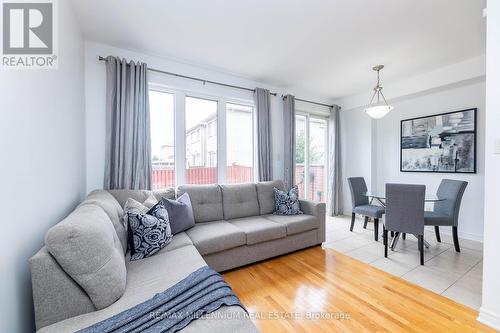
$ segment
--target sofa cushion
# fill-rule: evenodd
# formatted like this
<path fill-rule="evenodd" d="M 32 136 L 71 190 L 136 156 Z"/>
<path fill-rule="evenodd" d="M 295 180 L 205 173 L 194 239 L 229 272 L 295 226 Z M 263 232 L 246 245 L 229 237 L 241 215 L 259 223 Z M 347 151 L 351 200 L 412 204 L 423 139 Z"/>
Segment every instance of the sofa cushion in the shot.
<path fill-rule="evenodd" d="M 256 184 L 257 193 L 260 210 L 260 215 L 270 214 L 275 211 L 275 207 L 274 188 L 284 191 L 284 186 L 283 181 L 279 180 L 273 180 L 275 181 L 260 182 Z"/>
<path fill-rule="evenodd" d="M 126 228 L 123 224 L 122 217 L 124 213 L 122 207 L 112 195 L 108 192 L 104 190 L 95 190 L 90 193 L 87 197 L 80 205 L 81 206 L 87 204 L 93 204 L 101 207 L 108 216 L 113 224 L 117 235 L 122 245 L 123 250 L 124 254 L 127 250 L 127 233 Z"/>
<path fill-rule="evenodd" d="M 191 246 L 194 244 L 193 243 L 189 237 L 186 233 L 187 232 L 180 232 L 179 234 L 173 235 L 172 240 L 169 244 L 158 252 L 157 255 L 159 255 L 165 252 L 172 251 L 179 248 L 186 246 Z"/>
<path fill-rule="evenodd" d="M 270 214 L 262 217 L 278 223 L 286 225 L 287 235 L 291 235 L 319 228 L 319 222 L 317 218 L 311 215 L 304 214 L 300 215 L 279 215 Z"/>
<path fill-rule="evenodd" d="M 151 191 L 149 190 L 107 190 L 118 202 L 123 208 L 127 199 L 132 198 L 137 201 L 144 202 L 152 193 L 158 201 L 163 198 L 171 199 L 175 199 L 175 189 L 171 188 L 166 188 L 168 189 Z"/>
<path fill-rule="evenodd" d="M 206 265 L 203 259 L 193 245 L 182 247 L 171 251 L 158 253 L 154 256 L 137 261 L 127 261 L 128 276 L 126 289 L 124 294 L 117 302 L 102 310 L 84 314 L 67 319 L 41 329 L 38 333 L 69 332 L 74 332 L 90 326 L 128 309 L 151 298 L 156 294 L 164 291 L 186 277 L 194 271 Z M 213 313 L 214 318 L 210 316 L 198 318 L 180 331 L 184 333 L 213 332 L 257 333 L 258 331 L 242 308 L 237 306 L 227 307 L 225 306 Z"/>
<path fill-rule="evenodd" d="M 49 229 L 45 241 L 47 250 L 51 253 L 67 274 L 71 276 L 85 291 L 97 309 L 105 308 L 121 297 L 125 289 L 127 274 L 122 246 L 107 214 L 98 206 L 91 204 L 86 204 L 79 207 L 61 222 Z"/>
<path fill-rule="evenodd" d="M 257 198 L 257 192 L 255 184 L 233 184 L 231 185 L 221 185 L 223 202 L 224 219 L 227 220 L 244 217 L 259 215 L 259 206 Z"/>
<path fill-rule="evenodd" d="M 246 241 L 246 237 L 243 231 L 231 224 L 225 221 L 212 221 L 214 222 L 200 223 L 196 224 L 194 227 L 186 231 L 186 232 L 201 255 L 204 255 L 221 251 L 240 246 L 245 245 Z"/>
<path fill-rule="evenodd" d="M 179 187 L 179 195 L 186 193 L 188 193 L 190 198 L 194 214 L 195 222 L 205 222 L 223 220 L 223 216 L 222 193 L 220 187 L 217 185 L 184 185 Z"/>
<path fill-rule="evenodd" d="M 164 198 L 160 201 L 164 204 L 168 212 L 171 230 L 173 235 L 183 231 L 187 230 L 195 225 L 195 223 L 192 205 L 188 193 L 183 193 L 177 200 L 173 200 Z"/>
<path fill-rule="evenodd" d="M 274 222 L 259 216 L 252 217 L 248 217 L 239 219 L 235 219 L 227 221 L 236 227 L 244 232 L 246 236 L 246 244 L 249 245 L 259 243 L 276 239 L 286 237 L 286 225 Z"/>

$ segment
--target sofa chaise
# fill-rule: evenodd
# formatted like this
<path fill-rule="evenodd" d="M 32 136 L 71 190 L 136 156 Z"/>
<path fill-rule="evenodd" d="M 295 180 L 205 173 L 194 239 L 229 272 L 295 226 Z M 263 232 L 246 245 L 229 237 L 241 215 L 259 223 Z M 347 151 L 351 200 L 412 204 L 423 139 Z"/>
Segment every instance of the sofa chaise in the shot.
<path fill-rule="evenodd" d="M 197 269 L 207 265 L 220 272 L 228 270 L 290 252 L 320 244 L 325 241 L 325 204 L 301 200 L 300 207 L 304 214 L 289 216 L 273 215 L 275 205 L 273 187 L 284 190 L 282 181 L 272 181 L 253 184 L 215 185 L 187 185 L 179 187 L 178 194 L 188 193 L 191 199 L 195 221 L 195 226 L 174 236 L 172 242 L 153 256 L 140 260 L 130 261 L 130 253 L 127 249 L 127 232 L 122 223 L 123 207 L 129 197 L 143 202 L 152 192 L 158 200 L 162 197 L 175 198 L 175 190 L 157 191 L 127 190 L 95 190 L 65 219 L 50 229 L 44 247 L 30 259 L 36 327 L 38 332 L 74 332 L 106 319 L 145 301 L 175 284 Z M 50 251 L 53 239 L 59 225 L 71 223 L 85 227 L 91 218 L 112 226 L 116 250 L 125 262 L 126 274 L 122 295 L 108 307 L 99 307 L 79 283 L 70 277 Z M 216 315 L 196 320 L 184 328 L 181 332 L 258 332 L 244 310 L 237 306 L 226 306 L 218 309 Z"/>

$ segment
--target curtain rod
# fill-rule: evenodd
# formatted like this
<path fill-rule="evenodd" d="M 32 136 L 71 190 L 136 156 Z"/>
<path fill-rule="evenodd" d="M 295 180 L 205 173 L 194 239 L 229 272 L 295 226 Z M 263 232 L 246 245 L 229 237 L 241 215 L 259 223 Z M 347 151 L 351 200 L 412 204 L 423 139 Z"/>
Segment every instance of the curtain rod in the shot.
<path fill-rule="evenodd" d="M 201 82 L 204 84 L 208 83 L 216 85 L 243 90 L 253 92 L 257 91 L 255 89 L 239 86 L 213 81 L 185 75 L 165 71 L 153 68 L 148 68 L 149 71 L 173 76 L 177 77 L 196 81 Z M 106 58 L 99 56 L 99 60 L 102 61 L 106 61 Z M 277 93 L 271 92 L 270 94 L 274 96 L 275 96 L 279 95 Z"/>
<path fill-rule="evenodd" d="M 335 105 L 330 105 L 322 103 L 312 101 L 308 100 L 301 99 L 299 98 L 295 98 L 296 101 L 300 101 L 303 102 L 317 105 L 327 107 L 333 108 L 334 106 Z M 339 111 L 341 109 L 340 105 L 339 107 Z"/>
<path fill-rule="evenodd" d="M 165 71 L 153 68 L 148 68 L 149 72 L 150 71 L 182 78 L 188 79 L 200 82 L 204 84 L 208 83 L 216 85 L 243 90 L 248 91 L 254 92 L 257 90 L 250 88 L 233 85 L 228 84 L 215 81 L 207 80 L 195 77 Z M 326 104 L 303 99 L 295 98 L 295 100 L 299 101 L 313 104 L 328 107 L 332 107 L 335 105 L 330 105 Z M 106 57 L 98 56 L 99 61 L 106 61 Z M 271 92 L 270 95 L 277 96 L 279 95 L 277 93 Z M 340 111 L 340 106 L 339 109 Z"/>

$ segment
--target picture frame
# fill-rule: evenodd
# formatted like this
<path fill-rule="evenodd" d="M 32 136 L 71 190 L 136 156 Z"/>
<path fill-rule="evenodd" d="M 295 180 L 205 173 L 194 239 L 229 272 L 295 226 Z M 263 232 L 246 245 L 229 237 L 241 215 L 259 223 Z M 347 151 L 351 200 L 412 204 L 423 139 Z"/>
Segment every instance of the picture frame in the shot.
<path fill-rule="evenodd" d="M 400 129 L 400 172 L 407 172 L 477 174 L 477 107 L 467 109 L 401 120 Z"/>

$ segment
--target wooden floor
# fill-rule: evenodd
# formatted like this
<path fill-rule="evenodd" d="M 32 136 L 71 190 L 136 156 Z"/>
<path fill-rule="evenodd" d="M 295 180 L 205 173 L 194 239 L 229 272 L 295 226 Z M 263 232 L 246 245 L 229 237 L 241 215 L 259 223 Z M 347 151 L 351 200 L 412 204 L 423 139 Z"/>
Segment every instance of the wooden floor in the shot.
<path fill-rule="evenodd" d="M 474 310 L 354 259 L 330 249 L 323 249 L 318 246 L 224 273 L 223 275 L 253 317 L 254 322 L 262 332 L 443 332 L 497 332 L 476 321 L 478 313 Z"/>

